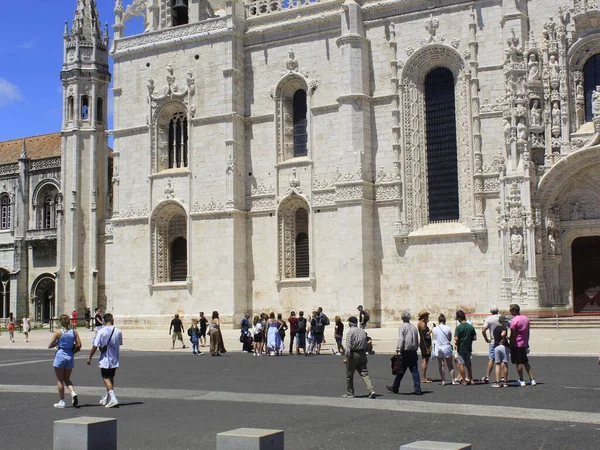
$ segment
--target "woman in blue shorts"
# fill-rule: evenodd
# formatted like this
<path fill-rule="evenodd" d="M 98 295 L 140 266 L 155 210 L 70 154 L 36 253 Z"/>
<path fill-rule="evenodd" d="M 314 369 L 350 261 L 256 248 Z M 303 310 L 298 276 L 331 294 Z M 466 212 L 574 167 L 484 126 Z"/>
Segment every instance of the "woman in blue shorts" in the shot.
<path fill-rule="evenodd" d="M 61 315 L 59 321 L 61 328 L 54 332 L 50 341 L 49 348 L 57 347 L 53 365 L 55 372 L 60 401 L 53 406 L 56 408 L 65 408 L 65 391 L 64 386 L 66 385 L 70 392 L 72 397 L 72 406 L 77 407 L 78 403 L 78 399 L 71 381 L 71 374 L 74 367 L 74 353 L 82 348 L 81 341 L 77 332 L 71 328 L 71 321 L 68 315 Z"/>

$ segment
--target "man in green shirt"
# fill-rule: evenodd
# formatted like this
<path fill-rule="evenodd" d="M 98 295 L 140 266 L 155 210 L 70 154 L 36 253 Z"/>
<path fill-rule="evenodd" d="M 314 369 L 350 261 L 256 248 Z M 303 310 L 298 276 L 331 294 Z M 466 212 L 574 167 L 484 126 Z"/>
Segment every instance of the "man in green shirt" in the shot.
<path fill-rule="evenodd" d="M 472 355 L 472 343 L 477 339 L 477 335 L 475 329 L 471 324 L 467 323 L 465 314 L 463 310 L 458 310 L 456 313 L 456 319 L 459 323 L 455 330 L 455 341 L 457 353 L 457 359 L 459 367 L 459 372 L 463 385 L 473 384 L 471 357 Z M 465 377 L 465 369 L 466 367 L 467 377 Z"/>

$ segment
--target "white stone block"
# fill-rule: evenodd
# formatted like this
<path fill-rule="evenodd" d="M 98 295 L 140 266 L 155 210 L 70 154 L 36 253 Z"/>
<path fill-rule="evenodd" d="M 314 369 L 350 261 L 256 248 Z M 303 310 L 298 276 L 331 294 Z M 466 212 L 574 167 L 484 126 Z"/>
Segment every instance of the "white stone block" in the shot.
<path fill-rule="evenodd" d="M 471 450 L 472 448 L 471 444 L 461 443 L 440 442 L 436 441 L 417 441 L 412 443 L 401 446 L 399 450 Z"/>
<path fill-rule="evenodd" d="M 117 450 L 117 418 L 104 418 L 83 416 L 69 419 L 54 421 L 53 449 L 56 450 Z"/>
<path fill-rule="evenodd" d="M 284 450 L 284 432 L 280 430 L 249 428 L 241 428 L 217 434 L 217 450 Z"/>

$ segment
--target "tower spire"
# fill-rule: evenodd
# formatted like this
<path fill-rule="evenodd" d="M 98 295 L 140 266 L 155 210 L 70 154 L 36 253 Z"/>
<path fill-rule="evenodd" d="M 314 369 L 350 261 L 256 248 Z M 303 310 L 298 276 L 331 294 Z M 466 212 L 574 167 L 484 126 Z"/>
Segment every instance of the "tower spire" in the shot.
<path fill-rule="evenodd" d="M 95 40 L 102 41 L 101 25 L 99 19 L 95 0 L 77 0 L 77 5 L 73 22 L 73 26 L 71 32 L 72 36 L 77 37 L 81 40 L 91 43 Z"/>

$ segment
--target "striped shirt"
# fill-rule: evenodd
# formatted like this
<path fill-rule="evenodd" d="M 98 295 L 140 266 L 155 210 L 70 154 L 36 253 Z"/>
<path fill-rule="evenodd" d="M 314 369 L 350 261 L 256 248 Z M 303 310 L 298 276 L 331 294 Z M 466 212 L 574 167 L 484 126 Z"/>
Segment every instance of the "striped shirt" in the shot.
<path fill-rule="evenodd" d="M 349 326 L 346 336 L 346 340 L 345 355 L 350 356 L 351 352 L 362 351 L 366 351 L 367 345 L 367 336 L 366 332 L 362 329 L 355 326 Z"/>
<path fill-rule="evenodd" d="M 397 352 L 400 353 L 406 351 L 416 351 L 419 345 L 418 332 L 417 328 L 413 325 L 408 322 L 404 322 L 399 328 L 398 333 L 399 336 L 397 346 Z"/>

